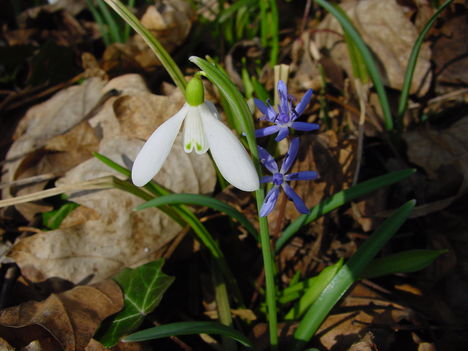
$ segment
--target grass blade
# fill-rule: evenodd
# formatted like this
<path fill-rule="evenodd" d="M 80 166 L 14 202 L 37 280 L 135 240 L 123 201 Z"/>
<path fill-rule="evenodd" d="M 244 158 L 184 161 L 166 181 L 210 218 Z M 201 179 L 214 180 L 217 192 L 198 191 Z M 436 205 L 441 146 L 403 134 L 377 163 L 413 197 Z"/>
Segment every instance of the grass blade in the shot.
<path fill-rule="evenodd" d="M 151 207 L 157 207 L 165 205 L 181 204 L 205 206 L 220 212 L 224 213 L 237 220 L 242 225 L 258 240 L 258 235 L 257 231 L 250 222 L 245 215 L 238 211 L 233 207 L 214 198 L 202 195 L 194 194 L 172 194 L 158 197 L 136 207 L 135 210 L 140 210 Z"/>
<path fill-rule="evenodd" d="M 398 115 L 398 124 L 401 125 L 401 120 L 406 111 L 408 100 L 409 93 L 418 57 L 421 48 L 425 37 L 427 33 L 432 26 L 435 21 L 440 14 L 453 0 L 448 0 L 443 4 L 441 5 L 437 11 L 433 14 L 419 34 L 413 46 L 408 62 L 401 93 L 399 101 L 398 110 L 397 117 Z"/>
<path fill-rule="evenodd" d="M 409 250 L 400 252 L 374 260 L 364 271 L 361 278 L 372 278 L 397 273 L 406 273 L 415 272 L 424 269 L 442 254 L 446 253 L 448 250 L 432 250 L 417 249 L 413 250 Z"/>
<path fill-rule="evenodd" d="M 178 322 L 147 329 L 130 335 L 123 339 L 124 342 L 133 342 L 157 339 L 173 336 L 200 334 L 215 334 L 229 337 L 248 347 L 252 347 L 252 342 L 235 329 L 213 322 Z"/>

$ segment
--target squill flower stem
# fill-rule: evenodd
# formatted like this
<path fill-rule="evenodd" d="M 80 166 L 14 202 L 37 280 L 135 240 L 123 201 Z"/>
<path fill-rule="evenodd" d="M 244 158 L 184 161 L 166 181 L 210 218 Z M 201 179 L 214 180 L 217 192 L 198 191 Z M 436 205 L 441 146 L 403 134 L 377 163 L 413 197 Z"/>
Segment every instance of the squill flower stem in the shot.
<path fill-rule="evenodd" d="M 267 221 L 266 217 L 259 217 L 260 231 L 260 238 L 265 274 L 266 298 L 269 328 L 269 335 L 271 350 L 273 351 L 278 349 L 277 313 L 276 298 L 275 269 Z M 264 198 L 264 194 L 263 190 L 257 190 L 256 195 L 258 211 L 260 211 Z"/>

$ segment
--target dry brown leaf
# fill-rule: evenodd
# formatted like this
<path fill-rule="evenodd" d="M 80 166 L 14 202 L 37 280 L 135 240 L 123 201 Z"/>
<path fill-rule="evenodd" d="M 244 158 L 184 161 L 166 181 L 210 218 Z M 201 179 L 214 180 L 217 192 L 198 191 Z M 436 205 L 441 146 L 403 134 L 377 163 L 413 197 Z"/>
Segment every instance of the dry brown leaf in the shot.
<path fill-rule="evenodd" d="M 2 182 L 9 183 L 22 179 L 50 172 L 58 177 L 87 158 L 91 157 L 90 150 L 97 146 L 95 137 L 91 130 L 85 130 L 92 135 L 85 136 L 82 127 L 78 128 L 83 132 L 67 134 L 71 129 L 83 122 L 89 112 L 95 107 L 100 97 L 104 82 L 97 78 L 90 78 L 80 85 L 64 89 L 45 102 L 32 107 L 26 114 L 19 124 L 15 132 L 15 139 L 6 156 L 6 161 L 3 167 Z M 19 187 L 8 187 L 3 190 L 3 198 L 9 198 L 15 196 L 23 195 L 42 190 L 46 181 Z M 35 214 L 49 208 L 30 203 L 18 206 L 17 208 L 27 219 L 32 219 Z M 50 141 L 52 150 L 60 148 L 58 144 L 60 139 L 64 149 L 64 140 L 68 140 L 67 147 L 73 145 L 66 154 L 60 153 L 45 153 L 44 149 Z"/>
<path fill-rule="evenodd" d="M 434 200 L 446 199 L 449 200 L 439 204 L 438 202 L 434 203 L 434 210 L 439 210 L 449 205 L 462 194 L 467 189 L 468 183 L 468 142 L 466 136 L 468 132 L 468 116 L 459 120 L 449 127 L 444 129 L 438 130 L 430 127 L 423 129 L 406 133 L 402 136 L 407 144 L 407 152 L 409 160 L 424 169 L 427 175 L 428 186 L 424 195 L 425 199 Z M 429 213 L 431 209 L 426 209 L 425 212 Z"/>
<path fill-rule="evenodd" d="M 68 351 L 83 350 L 89 342 L 102 321 L 109 316 L 118 312 L 123 307 L 123 297 L 120 287 L 112 279 L 92 286 L 79 286 L 59 294 L 53 294 L 43 301 L 31 301 L 0 311 L 0 325 L 4 328 L 0 331 L 5 339 L 16 347 L 22 347 L 35 340 L 46 339 L 52 337 L 59 343 L 62 349 Z"/>
<path fill-rule="evenodd" d="M 340 4 L 349 17 L 364 40 L 381 65 L 382 73 L 385 84 L 395 89 L 401 89 L 408 59 L 413 45 L 418 35 L 418 31 L 412 23 L 405 15 L 405 10 L 395 1 L 367 0 L 351 1 Z M 346 45 L 342 36 L 335 33 L 343 33 L 340 25 L 332 15 L 328 14 L 319 26 L 319 30 L 331 30 L 335 32 L 320 32 L 316 34 L 316 41 L 319 48 L 326 48 L 334 60 L 347 71 L 348 75 L 352 77 L 352 70 Z M 423 45 L 420 52 L 413 79 L 410 92 L 413 94 L 424 95 L 429 89 L 431 77 L 430 66 L 431 51 L 428 45 Z"/>
<path fill-rule="evenodd" d="M 106 190 L 72 193 L 69 199 L 83 206 L 80 210 L 74 211 L 68 216 L 61 229 L 34 235 L 20 240 L 13 248 L 10 255 L 22 269 L 22 273 L 33 281 L 40 281 L 55 276 L 78 283 L 84 280 L 95 282 L 105 279 L 125 267 L 140 265 L 159 257 L 159 250 L 170 241 L 180 231 L 180 226 L 173 221 L 158 209 L 152 208 L 137 212 L 132 210 L 144 201 L 121 190 Z M 179 109 L 183 102 L 183 96 L 176 90 L 172 96 L 157 96 L 149 93 L 141 77 L 137 75 L 127 75 L 113 79 L 102 90 L 116 89 L 122 92 L 120 96 L 109 99 L 98 113 L 88 121 L 91 127 L 101 138 L 98 151 L 121 165 L 129 167 L 146 139 L 154 129 Z M 216 181 L 215 172 L 208 155 L 186 154 L 183 149 L 181 135 L 179 135 L 167 160 L 155 179 L 163 186 L 175 192 L 202 193 L 209 193 L 213 191 Z M 92 158 L 76 166 L 57 182 L 58 185 L 72 184 L 109 175 L 122 176 L 96 159 Z M 78 135 L 82 126 L 79 125 L 69 133 Z M 63 148 L 56 139 L 50 144 L 57 148 Z"/>
<path fill-rule="evenodd" d="M 328 350 L 348 350 L 352 344 L 362 341 L 362 336 L 370 332 L 374 335 L 373 339 L 379 350 L 386 350 L 395 338 L 393 328 L 398 328 L 399 322 L 403 320 L 410 321 L 413 319 L 413 312 L 402 306 L 387 300 L 372 289 L 359 282 L 349 293 L 334 313 L 332 312 L 325 320 L 316 334 L 324 348 Z"/>
<path fill-rule="evenodd" d="M 193 17 L 193 11 L 190 3 L 182 0 L 164 0 L 155 5 L 149 6 L 141 19 L 141 23 L 155 36 L 168 52 L 171 52 L 183 43 L 191 29 Z M 103 66 L 106 71 L 114 69 L 122 69 L 122 63 L 125 66 L 138 66 L 146 70 L 150 70 L 161 64 L 149 47 L 139 35 L 135 35 L 125 44 L 114 44 L 109 46 L 106 50 L 103 56 Z"/>
<path fill-rule="evenodd" d="M 434 44 L 433 51 L 433 59 L 435 63 L 438 83 L 437 88 L 438 92 L 452 91 L 454 85 L 459 87 L 468 83 L 468 49 L 466 44 L 468 40 L 468 16 L 465 10 L 458 13 L 454 11 L 453 15 L 446 19 Z M 445 87 L 440 86 L 445 84 Z"/>

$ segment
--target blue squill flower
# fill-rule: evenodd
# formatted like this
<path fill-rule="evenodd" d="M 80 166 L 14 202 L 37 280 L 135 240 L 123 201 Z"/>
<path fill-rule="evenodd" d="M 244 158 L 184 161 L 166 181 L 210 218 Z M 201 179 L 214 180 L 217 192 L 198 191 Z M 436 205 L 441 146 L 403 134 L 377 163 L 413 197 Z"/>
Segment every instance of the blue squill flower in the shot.
<path fill-rule="evenodd" d="M 315 123 L 297 122 L 296 121 L 304 111 L 310 101 L 312 94 L 312 90 L 310 89 L 306 92 L 302 99 L 297 106 L 292 105 L 296 99 L 288 93 L 285 83 L 280 79 L 277 87 L 279 95 L 278 113 L 268 102 L 265 103 L 258 99 L 255 99 L 255 104 L 264 115 L 261 119 L 274 123 L 274 125 L 259 129 L 255 133 L 256 137 L 261 137 L 273 134 L 278 132 L 278 136 L 274 139 L 278 142 L 287 137 L 289 133 L 289 128 L 301 131 L 311 131 L 319 129 L 319 125 Z"/>
<path fill-rule="evenodd" d="M 297 210 L 301 213 L 308 213 L 309 211 L 303 200 L 299 196 L 291 187 L 287 182 L 299 180 L 315 180 L 318 176 L 317 172 L 311 171 L 304 171 L 287 174 L 295 160 L 299 149 L 299 138 L 296 137 L 292 140 L 287 153 L 279 170 L 276 162 L 272 156 L 263 148 L 258 146 L 260 161 L 272 174 L 272 176 L 265 176 L 261 179 L 261 183 L 273 183 L 273 186 L 266 196 L 260 211 L 260 216 L 263 217 L 268 215 L 273 209 L 279 196 L 280 189 L 281 187 L 290 200 L 292 200 Z"/>

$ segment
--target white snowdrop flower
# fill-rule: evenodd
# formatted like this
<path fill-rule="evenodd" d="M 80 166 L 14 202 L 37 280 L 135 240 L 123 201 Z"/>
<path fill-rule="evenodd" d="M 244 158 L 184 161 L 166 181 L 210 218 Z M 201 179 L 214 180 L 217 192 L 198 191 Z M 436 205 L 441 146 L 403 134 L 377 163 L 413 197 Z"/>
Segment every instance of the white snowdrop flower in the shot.
<path fill-rule="evenodd" d="M 210 102 L 204 100 L 204 88 L 200 78 L 196 76 L 187 84 L 186 97 L 186 102 L 180 110 L 156 129 L 144 145 L 137 156 L 132 169 L 132 182 L 138 186 L 143 186 L 147 183 L 158 173 L 169 154 L 178 133 L 184 121 L 184 150 L 188 153 L 194 150 L 198 154 L 202 154 L 210 150 L 213 159 L 222 175 L 229 183 L 243 191 L 253 191 L 259 189 L 259 178 L 252 161 L 242 144 L 229 128 L 220 121 L 218 113 L 214 105 Z"/>

